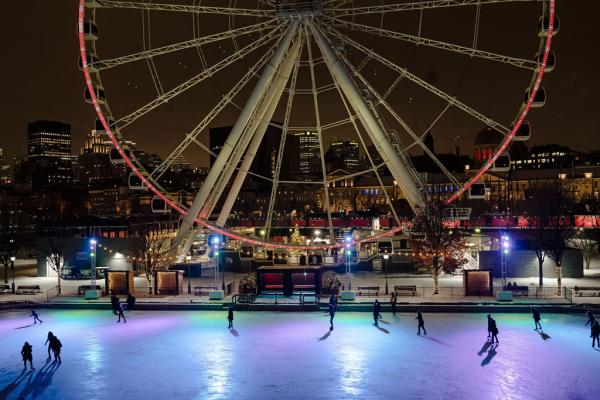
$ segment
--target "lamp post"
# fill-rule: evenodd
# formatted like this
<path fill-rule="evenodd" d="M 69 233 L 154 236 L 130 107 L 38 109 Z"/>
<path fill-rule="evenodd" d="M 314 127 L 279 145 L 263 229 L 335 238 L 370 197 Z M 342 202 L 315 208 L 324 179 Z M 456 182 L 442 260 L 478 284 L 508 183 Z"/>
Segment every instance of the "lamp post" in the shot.
<path fill-rule="evenodd" d="M 506 290 L 507 280 L 507 273 L 506 269 L 507 259 L 510 249 L 510 242 L 509 237 L 502 233 L 501 240 L 501 266 L 502 286 L 503 290 Z"/>
<path fill-rule="evenodd" d="M 385 295 L 388 295 L 388 264 L 389 254 L 384 254 L 383 256 L 385 263 Z"/>
<path fill-rule="evenodd" d="M 90 255 L 91 261 L 91 285 L 92 289 L 95 288 L 96 282 L 96 249 L 97 243 L 96 239 L 91 239 L 90 242 L 90 247 L 91 251 Z"/>
<path fill-rule="evenodd" d="M 212 240 L 213 249 L 213 253 L 215 261 L 215 264 L 214 287 L 216 291 L 218 283 L 219 263 L 219 246 L 220 240 L 218 237 L 214 237 Z"/>
<path fill-rule="evenodd" d="M 191 255 L 187 255 L 189 256 L 186 256 L 187 266 L 187 272 L 188 294 L 191 294 L 191 277 L 190 273 Z"/>
<path fill-rule="evenodd" d="M 348 276 L 348 290 L 350 291 L 352 290 L 351 285 L 351 276 L 352 244 L 352 238 L 353 237 L 349 236 L 345 238 L 346 242 L 346 246 L 345 244 L 346 250 L 346 268 Z"/>
<path fill-rule="evenodd" d="M 15 256 L 11 256 L 10 259 L 11 263 L 12 277 L 12 283 L 11 287 L 12 291 L 12 294 L 15 294 L 15 274 L 14 263 L 16 259 Z"/>

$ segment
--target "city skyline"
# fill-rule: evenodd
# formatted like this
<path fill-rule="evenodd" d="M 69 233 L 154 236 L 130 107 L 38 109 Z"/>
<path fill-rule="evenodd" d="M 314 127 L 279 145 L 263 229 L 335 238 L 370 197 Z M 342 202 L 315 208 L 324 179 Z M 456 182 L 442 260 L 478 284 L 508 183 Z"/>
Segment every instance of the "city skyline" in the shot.
<path fill-rule="evenodd" d="M 10 133 L 11 141 L 2 140 L 5 160 L 23 154 L 27 123 L 39 119 L 61 120 L 72 124 L 73 138 L 73 148 L 79 148 L 94 125 L 95 118 L 92 110 L 83 100 L 83 79 L 76 62 L 78 49 L 74 33 L 75 23 L 76 2 L 64 2 L 50 7 L 47 2 L 34 1 L 28 9 L 13 5 L 15 18 L 8 22 L 17 24 L 27 16 L 28 23 L 45 26 L 46 21 L 53 20 L 53 29 L 47 29 L 49 34 L 33 37 L 26 31 L 16 37 L 23 41 L 10 43 L 8 51 L 18 55 L 10 65 L 3 65 L 6 74 L 15 78 L 8 81 L 7 94 L 15 100 L 3 109 L 9 115 L 5 129 Z M 591 25 L 580 20 L 593 12 L 583 16 L 577 13 L 577 6 L 571 3 L 557 5 L 561 21 L 561 31 L 552 46 L 558 57 L 557 69 L 545 77 L 544 84 L 548 92 L 548 104 L 531 116 L 533 132 L 530 144 L 544 144 L 548 143 L 567 144 L 575 150 L 587 151 L 600 145 L 595 142 L 600 125 L 597 117 L 588 117 L 594 114 L 594 94 L 598 92 L 598 83 L 592 79 L 595 54 L 587 55 L 581 38 L 592 34 Z M 453 152 L 455 145 L 470 150 L 474 136 L 478 131 L 465 123 L 464 133 L 460 126 L 448 125 L 434 128 L 432 132 L 440 153 Z M 43 44 L 36 54 L 55 61 L 44 66 L 42 74 L 35 63 L 28 63 L 27 49 L 31 47 L 35 39 Z M 144 143 L 138 143 L 150 152 L 158 152 L 164 159 L 164 138 L 172 134 L 167 131 L 159 133 L 163 138 L 150 148 Z M 208 155 L 198 152 L 187 159 L 195 166 L 208 166 Z M 337 137 L 344 137 L 345 133 L 336 132 L 323 139 L 327 145 Z M 216 122 L 210 127 L 223 126 L 234 122 L 230 119 Z M 174 124 L 182 116 L 175 112 L 170 114 Z M 586 54 L 587 63 L 580 63 L 578 54 Z M 26 77 L 25 84 L 15 85 L 20 76 Z M 200 139 L 206 142 L 208 136 L 206 131 Z M 19 31 L 18 26 L 9 26 L 12 31 Z M 435 75 L 442 72 L 433 70 L 427 73 Z M 39 12 L 29 14 L 31 7 Z M 506 34 L 506 40 L 510 41 L 510 34 Z M 470 154 L 468 150 L 461 153 Z"/>

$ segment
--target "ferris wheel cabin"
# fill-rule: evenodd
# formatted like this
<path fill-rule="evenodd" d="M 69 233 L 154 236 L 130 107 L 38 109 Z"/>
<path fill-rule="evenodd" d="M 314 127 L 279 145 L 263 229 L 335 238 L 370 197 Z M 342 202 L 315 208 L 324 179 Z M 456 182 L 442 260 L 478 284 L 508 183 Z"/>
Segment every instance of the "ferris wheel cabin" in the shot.
<path fill-rule="evenodd" d="M 555 69 L 556 65 L 556 56 L 554 52 L 549 52 L 547 60 L 545 70 L 546 73 L 552 72 Z M 544 53 L 538 53 L 535 58 L 538 64 L 537 71 L 538 69 L 538 72 L 541 67 L 543 60 Z"/>
<path fill-rule="evenodd" d="M 547 97 L 546 92 L 544 88 L 540 86 L 535 96 L 531 105 L 531 108 L 539 108 L 543 107 L 546 103 L 546 99 Z M 526 103 L 529 99 L 531 95 L 531 89 L 528 89 L 524 97 L 525 97 L 525 101 Z"/>
<path fill-rule="evenodd" d="M 84 22 L 83 26 L 84 38 L 86 40 L 97 40 L 98 38 L 98 28 L 95 22 L 91 21 L 93 20 L 86 19 Z"/>
<path fill-rule="evenodd" d="M 157 214 L 169 214 L 171 210 L 171 209 L 167 203 L 161 198 L 156 195 L 152 197 L 151 203 L 151 207 L 152 213 Z"/>
<path fill-rule="evenodd" d="M 125 163 L 123 159 L 123 158 L 117 149 L 113 148 L 110 152 L 110 160 L 112 164 L 123 164 Z M 125 154 L 129 159 L 131 156 L 131 151 L 128 149 L 123 149 L 123 150 Z"/>
<path fill-rule="evenodd" d="M 94 73 L 99 71 L 96 65 L 98 63 L 99 59 L 96 54 L 92 52 L 88 52 L 87 54 L 86 52 L 86 60 L 88 68 L 89 71 Z M 80 70 L 83 70 L 83 61 L 81 57 L 81 55 L 78 60 L 78 65 Z"/>
<path fill-rule="evenodd" d="M 102 104 L 102 105 L 106 103 L 106 95 L 103 87 L 97 84 L 94 88 L 95 94 L 98 104 Z M 86 103 L 90 104 L 94 104 L 91 95 L 87 86 L 86 87 L 84 93 L 84 98 Z"/>
<path fill-rule="evenodd" d="M 135 174 L 134 172 L 130 172 L 129 178 L 128 181 L 129 189 L 132 190 L 146 190 L 148 189 L 143 183 L 140 177 Z"/>
<path fill-rule="evenodd" d="M 492 167 L 491 170 L 495 172 L 506 172 L 510 170 L 511 161 L 510 156 L 507 152 L 505 152 L 498 156 L 498 157 L 495 162 L 494 162 Z"/>
<path fill-rule="evenodd" d="M 485 183 L 483 181 L 479 181 L 473 184 L 472 184 L 470 188 L 469 189 L 468 198 L 471 199 L 485 199 L 486 189 Z"/>
<path fill-rule="evenodd" d="M 524 121 L 519 127 L 516 132 L 514 138 L 513 136 L 513 141 L 528 141 L 531 137 L 531 125 L 529 121 Z M 514 128 L 514 126 L 510 129 Z"/>
<path fill-rule="evenodd" d="M 100 133 L 105 133 L 106 131 L 102 122 L 98 117 L 95 121 L 95 130 Z M 110 129 L 112 130 L 115 125 L 115 120 L 109 117 L 110 118 L 104 118 L 107 123 Z"/>
<path fill-rule="evenodd" d="M 550 24 L 550 19 L 548 15 L 540 17 L 538 24 L 538 35 L 541 37 L 547 37 Z M 554 36 L 558 34 L 560 26 L 560 22 L 558 17 L 555 13 L 554 17 L 553 30 L 552 35 Z"/>

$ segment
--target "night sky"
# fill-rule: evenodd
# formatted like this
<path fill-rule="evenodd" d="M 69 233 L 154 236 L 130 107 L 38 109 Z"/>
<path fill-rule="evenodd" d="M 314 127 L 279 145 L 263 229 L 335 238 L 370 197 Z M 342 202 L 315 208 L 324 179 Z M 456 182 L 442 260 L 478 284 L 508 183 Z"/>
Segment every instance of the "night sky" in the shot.
<path fill-rule="evenodd" d="M 73 132 L 73 153 L 78 155 L 80 146 L 96 119 L 92 107 L 83 101 L 83 77 L 77 66 L 78 50 L 76 34 L 77 0 L 33 0 L 6 4 L 1 31 L 4 41 L 1 74 L 3 78 L 3 126 L 0 144 L 7 156 L 24 155 L 26 151 L 26 123 L 40 119 L 56 120 L 71 123 Z M 600 127 L 597 96 L 600 91 L 600 83 L 595 73 L 600 62 L 594 39 L 600 5 L 598 1 L 558 0 L 557 11 L 561 21 L 560 32 L 552 43 L 559 62 L 557 69 L 545 77 L 544 84 L 548 92 L 548 104 L 540 110 L 532 110 L 533 137 L 529 144 L 560 143 L 582 151 L 600 149 Z M 351 33 L 351 37 L 460 99 L 474 108 L 508 126 L 516 114 L 531 75 L 528 71 L 424 48 L 360 33 Z M 257 52 L 123 130 L 123 135 L 137 142 L 142 149 L 165 156 L 203 116 L 264 51 L 265 47 Z M 530 59 L 537 50 L 536 24 L 541 4 L 510 4 L 484 7 L 481 15 L 480 48 Z M 156 95 L 146 64 L 139 62 L 106 71 L 102 78 L 112 110 L 117 119 L 142 105 Z M 102 59 L 142 50 L 141 12 L 129 10 L 99 10 L 98 15 L 100 34 L 97 51 Z M 412 83 L 403 81 L 389 99 L 390 103 L 420 135 L 443 106 L 441 102 Z M 472 34 L 473 7 L 458 7 L 462 9 L 436 11 L 425 14 L 423 32 L 426 37 L 468 45 Z M 445 152 L 459 145 L 463 153 L 471 153 L 473 138 L 483 125 L 457 110 L 449 113 L 432 131 L 438 152 Z M 192 38 L 192 20 L 188 14 L 167 15 L 152 13 L 152 43 L 154 47 Z M 168 89 L 199 72 L 200 64 L 196 51 L 188 50 L 156 60 L 163 86 Z M 385 91 L 396 75 L 374 62 L 368 62 L 363 72 L 377 90 Z M 312 97 L 304 95 L 296 103 L 292 126 L 309 126 L 313 124 Z M 384 23 L 385 28 L 415 34 L 418 14 L 409 13 L 395 17 L 387 16 Z M 331 92 L 322 98 L 323 119 L 326 124 L 344 116 L 336 92 Z M 207 62 L 211 64 L 229 55 L 233 47 L 231 41 L 205 47 Z M 226 17 L 213 16 L 202 22 L 202 33 L 210 35 L 228 24 Z M 216 119 L 211 126 L 233 124 L 237 112 L 232 106 Z M 184 154 L 196 165 L 207 164 L 208 157 L 197 147 Z M 326 132 L 325 143 L 338 136 L 353 137 L 351 125 Z M 327 84 L 331 80 L 322 65 L 316 69 L 318 84 Z M 299 77 L 299 87 L 309 88 L 308 68 Z M 356 66 L 363 57 L 358 51 L 349 51 L 347 56 Z M 356 21 L 377 26 L 381 21 L 375 17 Z M 240 18 L 235 23 L 240 26 L 256 23 L 254 19 Z M 274 118 L 282 120 L 283 100 Z M 250 43 L 247 37 L 240 39 L 240 46 Z M 251 2 L 238 0 L 239 7 Z M 321 56 L 313 45 L 315 57 Z M 306 48 L 301 57 L 307 58 Z M 200 137 L 206 143 L 206 134 Z"/>

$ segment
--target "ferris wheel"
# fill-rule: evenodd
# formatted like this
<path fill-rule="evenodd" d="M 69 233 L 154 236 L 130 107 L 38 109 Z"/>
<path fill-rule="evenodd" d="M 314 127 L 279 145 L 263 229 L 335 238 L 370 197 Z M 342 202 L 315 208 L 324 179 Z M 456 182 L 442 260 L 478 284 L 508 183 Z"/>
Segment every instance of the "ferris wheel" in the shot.
<path fill-rule="evenodd" d="M 225 227 L 247 176 L 266 181 L 271 186 L 264 227 L 269 231 L 282 185 L 309 185 L 322 191 L 329 236 L 334 238 L 330 194 L 331 183 L 345 178 L 328 175 L 324 157 L 326 141 L 336 134 L 353 135 L 367 158 L 365 167 L 346 176 L 374 175 L 396 220 L 400 223 L 380 174 L 386 166 L 412 209 L 421 208 L 427 199 L 426 184 L 411 162 L 410 151 L 423 151 L 456 188 L 447 199 L 448 205 L 463 195 L 477 197 L 485 171 L 504 169 L 510 143 L 530 138 L 531 126 L 526 119 L 530 109 L 544 106 L 547 94 L 541 83 L 544 73 L 553 70 L 557 62 L 550 45 L 559 27 L 554 0 L 430 0 L 426 1 L 332 0 L 313 1 L 237 0 L 135 0 L 79 0 L 80 67 L 85 75 L 85 100 L 94 106 L 98 117 L 96 129 L 106 134 L 114 146 L 111 161 L 127 165 L 131 169 L 130 188 L 151 191 L 162 210 L 172 209 L 183 217 L 176 241 L 184 255 L 195 237 L 190 232 L 195 224 L 248 244 L 271 248 L 330 249 L 341 244 L 284 245 L 262 238 L 239 234 Z M 437 126 L 489 126 L 505 137 L 476 174 L 466 181 L 457 178 L 424 142 L 425 135 Z M 161 178 L 178 159 L 197 151 L 212 155 L 215 161 L 190 205 L 165 190 Z M 316 133 L 320 173 L 312 180 L 283 179 L 282 166 L 286 159 L 286 139 L 302 130 Z M 136 155 L 133 140 L 144 146 L 145 132 L 169 123 L 159 145 L 165 161 L 148 170 Z M 267 176 L 252 173 L 252 165 L 269 126 L 276 126 L 281 132 L 271 174 Z M 231 123 L 232 128 L 218 155 L 203 140 L 209 127 Z M 400 227 L 379 234 L 392 235 Z"/>

